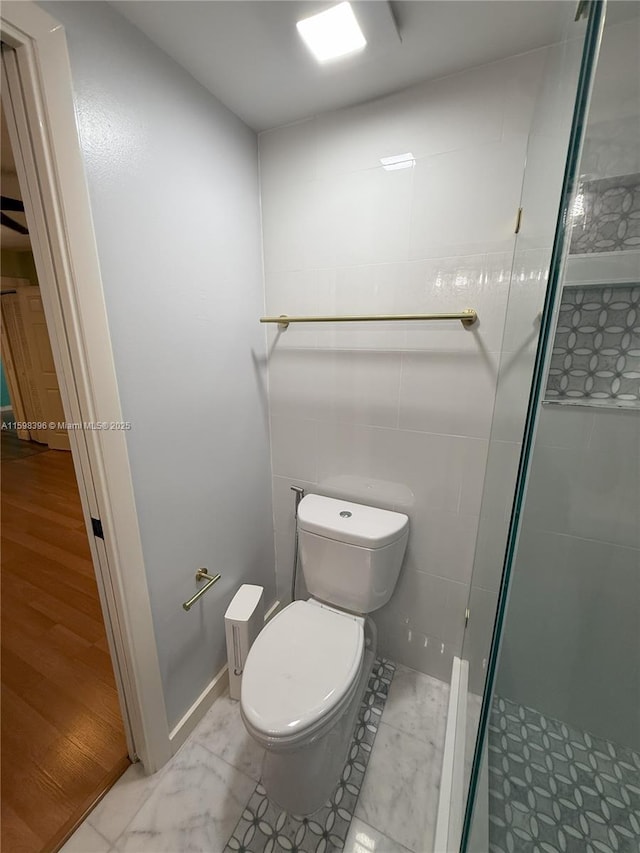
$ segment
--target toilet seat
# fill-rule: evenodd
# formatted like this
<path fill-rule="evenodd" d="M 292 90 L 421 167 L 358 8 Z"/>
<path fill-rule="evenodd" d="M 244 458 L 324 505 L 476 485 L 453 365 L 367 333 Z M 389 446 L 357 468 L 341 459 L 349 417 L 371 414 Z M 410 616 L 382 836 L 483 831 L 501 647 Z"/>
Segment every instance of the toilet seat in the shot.
<path fill-rule="evenodd" d="M 324 727 L 340 713 L 356 688 L 364 651 L 364 619 L 332 608 L 310 599 L 291 603 L 267 624 L 254 643 L 248 656 L 243 674 L 241 693 L 241 712 L 246 725 L 258 740 L 271 743 L 294 744 L 311 736 Z"/>

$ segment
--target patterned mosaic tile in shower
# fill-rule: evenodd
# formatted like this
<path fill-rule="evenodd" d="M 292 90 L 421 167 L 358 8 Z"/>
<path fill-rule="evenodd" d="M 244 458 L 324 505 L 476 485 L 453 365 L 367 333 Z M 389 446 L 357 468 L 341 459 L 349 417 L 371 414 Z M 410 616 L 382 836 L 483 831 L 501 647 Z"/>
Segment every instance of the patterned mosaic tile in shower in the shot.
<path fill-rule="evenodd" d="M 312 815 L 304 817 L 289 814 L 270 801 L 263 786 L 259 783 L 251 797 L 223 853 L 331 853 L 342 850 L 355 809 L 362 783 L 395 669 L 395 664 L 379 657 L 374 664 L 365 695 L 358 716 L 347 760 L 334 792 L 324 806 Z"/>
<path fill-rule="evenodd" d="M 558 402 L 584 402 L 628 406 L 640 406 L 640 284 L 614 286 L 567 286 L 563 292 L 547 384 L 545 400 Z"/>
<path fill-rule="evenodd" d="M 574 204 L 570 254 L 620 251 L 640 248 L 640 174 L 633 174 L 584 182 L 580 188 Z"/>
<path fill-rule="evenodd" d="M 637 853 L 640 849 L 640 754 L 545 716 L 534 710 L 496 696 L 493 705 L 489 733 L 489 853 Z"/>

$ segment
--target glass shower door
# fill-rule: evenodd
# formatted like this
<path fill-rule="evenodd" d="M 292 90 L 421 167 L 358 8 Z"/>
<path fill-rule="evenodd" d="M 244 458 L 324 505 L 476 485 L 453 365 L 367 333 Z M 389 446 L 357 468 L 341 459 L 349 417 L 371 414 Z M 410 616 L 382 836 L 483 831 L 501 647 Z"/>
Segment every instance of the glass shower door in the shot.
<path fill-rule="evenodd" d="M 477 625 L 493 618 L 482 570 L 496 565 L 504 540 L 486 518 L 481 520 L 464 654 L 470 662 L 470 696 L 477 706 L 487 660 L 486 689 L 472 775 L 463 849 L 470 851 L 637 851 L 640 840 L 640 459 L 640 89 L 638 9 L 629 7 L 611 17 L 604 32 L 600 61 L 594 74 L 603 9 L 596 3 L 591 9 L 559 225 L 540 339 L 502 586 L 491 591 L 499 603 L 491 654 Z M 518 462 L 497 459 L 500 438 L 493 432 L 482 513 L 497 512 L 507 500 Z M 585 130 L 588 89 L 592 78 L 594 89 Z M 497 409 L 493 427 L 500 430 L 500 413 Z M 521 341 L 525 329 L 514 324 Z"/>

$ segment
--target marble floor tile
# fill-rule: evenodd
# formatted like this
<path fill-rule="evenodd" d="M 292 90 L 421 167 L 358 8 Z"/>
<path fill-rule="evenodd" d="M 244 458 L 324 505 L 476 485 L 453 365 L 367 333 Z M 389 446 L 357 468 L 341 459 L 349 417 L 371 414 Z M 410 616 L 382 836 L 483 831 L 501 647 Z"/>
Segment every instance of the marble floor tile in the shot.
<path fill-rule="evenodd" d="M 410 853 L 407 849 L 381 833 L 373 827 L 354 817 L 351 824 L 342 853 Z"/>
<path fill-rule="evenodd" d="M 91 813 L 85 822 L 113 843 L 121 834 L 142 806 L 153 790 L 159 783 L 166 768 L 151 776 L 146 776 L 141 762 L 130 766 Z"/>
<path fill-rule="evenodd" d="M 356 816 L 415 853 L 429 853 L 432 849 L 438 800 L 442 751 L 437 749 L 433 743 L 419 739 L 382 722 L 379 727 L 374 747 L 355 812 Z"/>
<path fill-rule="evenodd" d="M 58 853 L 108 853 L 111 849 L 111 842 L 107 840 L 85 821 L 75 832 Z"/>
<path fill-rule="evenodd" d="M 198 743 L 189 741 L 176 755 L 158 785 L 153 791 L 115 846 L 120 853 L 211 853 L 222 850 L 255 786 L 253 779 L 225 762 Z"/>
<path fill-rule="evenodd" d="M 191 741 L 199 743 L 225 761 L 257 781 L 260 779 L 264 751 L 249 735 L 242 721 L 239 702 L 232 700 L 227 694 L 218 698 L 193 733 Z"/>
<path fill-rule="evenodd" d="M 443 749 L 450 687 L 447 683 L 397 664 L 396 670 L 384 711 L 382 722 L 426 742 L 430 742 Z"/>

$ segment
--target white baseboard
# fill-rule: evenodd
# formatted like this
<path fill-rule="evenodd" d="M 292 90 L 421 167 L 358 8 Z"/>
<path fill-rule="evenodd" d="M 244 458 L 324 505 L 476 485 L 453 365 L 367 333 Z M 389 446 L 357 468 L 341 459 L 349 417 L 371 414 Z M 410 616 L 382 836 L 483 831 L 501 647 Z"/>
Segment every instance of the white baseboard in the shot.
<path fill-rule="evenodd" d="M 228 668 L 225 664 L 180 720 L 171 732 L 169 736 L 172 754 L 176 753 L 210 708 L 215 700 L 221 696 L 228 688 Z"/>
<path fill-rule="evenodd" d="M 228 688 L 228 666 L 225 664 L 203 691 L 172 730 L 169 736 L 172 754 L 177 752 L 213 704 Z M 281 606 L 281 602 L 277 599 L 269 608 L 265 615 L 265 624 L 277 613 Z"/>
<path fill-rule="evenodd" d="M 464 789 L 464 775 L 466 716 L 468 673 L 468 662 L 454 656 L 447 720 L 434 848 L 434 853 L 458 853 L 462 834 Z"/>
<path fill-rule="evenodd" d="M 279 611 L 282 605 L 279 600 L 275 600 L 271 606 L 268 609 L 265 614 L 264 620 L 265 624 Z"/>

